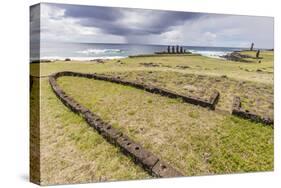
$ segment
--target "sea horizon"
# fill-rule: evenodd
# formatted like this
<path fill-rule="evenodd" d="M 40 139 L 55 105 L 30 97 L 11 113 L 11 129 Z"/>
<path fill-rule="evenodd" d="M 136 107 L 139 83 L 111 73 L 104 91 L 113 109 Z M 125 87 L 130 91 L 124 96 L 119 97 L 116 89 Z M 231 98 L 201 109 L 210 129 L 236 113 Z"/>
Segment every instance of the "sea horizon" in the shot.
<path fill-rule="evenodd" d="M 67 58 L 74 60 L 82 60 L 109 59 L 119 59 L 128 57 L 133 55 L 152 54 L 156 52 L 167 51 L 167 46 L 175 46 L 178 45 L 150 44 L 143 44 L 121 43 L 98 43 L 76 42 L 42 42 L 40 48 L 40 60 L 63 60 Z M 203 56 L 214 58 L 221 58 L 221 56 L 225 55 L 234 51 L 246 50 L 250 48 L 242 47 L 232 47 L 210 46 L 197 46 L 179 45 L 177 46 L 183 47 L 187 51 L 194 53 L 199 54 Z M 39 58 L 31 57 L 31 61 L 36 60 Z M 263 50 L 268 50 L 270 49 L 264 48 L 256 48 Z"/>

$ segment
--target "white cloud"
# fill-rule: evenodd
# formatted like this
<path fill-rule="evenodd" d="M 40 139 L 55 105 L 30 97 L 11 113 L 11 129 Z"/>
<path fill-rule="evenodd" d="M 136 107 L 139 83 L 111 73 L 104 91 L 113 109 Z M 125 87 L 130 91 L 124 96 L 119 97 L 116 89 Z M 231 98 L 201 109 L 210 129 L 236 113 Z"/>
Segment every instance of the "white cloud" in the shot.
<path fill-rule="evenodd" d="M 119 29 L 125 28 L 123 33 L 119 32 L 112 34 L 104 32 L 103 28 L 81 25 L 81 18 L 71 17 L 65 16 L 65 10 L 48 4 L 41 4 L 41 41 L 59 41 L 82 42 L 105 43 L 136 43 L 181 45 L 200 46 L 217 46 L 240 47 L 248 47 L 253 41 L 256 47 L 260 47 L 273 48 L 274 39 L 273 32 L 273 19 L 266 17 L 244 16 L 224 15 L 204 14 L 204 16 L 191 19 L 182 20 L 178 25 L 170 25 L 167 29 L 163 23 L 163 18 L 165 18 L 165 12 L 156 12 L 152 10 L 143 11 L 139 9 L 125 9 L 121 11 L 123 15 L 117 18 L 112 26 L 118 25 Z M 128 33 L 124 31 L 133 31 Z M 155 34 L 159 32 L 160 27 L 160 34 Z M 114 26 L 110 29 L 114 30 Z"/>
<path fill-rule="evenodd" d="M 226 15 L 224 16 L 215 16 L 203 17 L 199 19 L 186 21 L 184 24 L 172 27 L 170 31 L 161 34 L 158 38 L 158 40 L 168 44 L 173 44 L 177 43 L 181 45 L 200 46 L 216 46 L 239 47 L 248 47 L 253 41 L 257 47 L 273 48 L 274 35 L 273 34 L 273 19 L 265 17 L 242 16 L 236 16 Z"/>
<path fill-rule="evenodd" d="M 120 43 L 124 42 L 124 37 L 120 36 L 105 34 L 99 28 L 82 26 L 79 22 L 79 20 L 75 18 L 66 17 L 64 16 L 65 10 L 60 8 L 45 4 L 41 4 L 41 40 L 44 42 L 53 41 L 60 42 L 58 41 L 69 42 L 98 42 L 102 43 L 111 41 L 112 42 Z"/>

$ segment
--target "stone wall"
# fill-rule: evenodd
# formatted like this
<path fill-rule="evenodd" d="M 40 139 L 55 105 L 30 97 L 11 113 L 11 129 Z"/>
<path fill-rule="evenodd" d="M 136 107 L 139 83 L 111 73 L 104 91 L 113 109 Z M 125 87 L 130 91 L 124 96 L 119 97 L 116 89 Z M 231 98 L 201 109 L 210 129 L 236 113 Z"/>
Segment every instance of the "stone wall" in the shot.
<path fill-rule="evenodd" d="M 123 153 L 131 157 L 135 163 L 139 165 L 153 176 L 158 177 L 174 177 L 183 176 L 183 174 L 162 160 L 157 156 L 144 148 L 142 146 L 131 139 L 127 135 L 112 127 L 109 123 L 105 122 L 98 116 L 66 94 L 59 86 L 56 81 L 57 78 L 64 76 L 69 76 L 82 77 L 92 79 L 107 81 L 114 83 L 131 86 L 140 89 L 153 93 L 172 98 L 181 98 L 185 102 L 206 107 L 213 110 L 219 99 L 219 91 L 214 91 L 209 99 L 210 100 L 201 99 L 194 97 L 181 95 L 166 89 L 144 84 L 122 80 L 118 78 L 95 74 L 91 74 L 66 71 L 56 73 L 49 76 L 49 82 L 53 91 L 63 104 L 69 108 L 70 110 L 83 117 L 87 123 L 106 139 L 110 143 L 120 148 Z M 232 114 L 240 117 L 273 126 L 273 120 L 259 116 L 241 108 L 241 102 L 239 97 L 234 97 L 232 110 Z"/>
<path fill-rule="evenodd" d="M 118 80 L 106 77 L 98 76 L 94 74 L 86 74 L 70 72 L 58 72 L 60 73 L 52 74 L 49 78 L 49 82 L 53 91 L 56 95 L 62 102 L 65 105 L 71 110 L 76 113 L 82 116 L 89 125 L 93 128 L 100 134 L 109 142 L 114 145 L 119 147 L 123 153 L 129 156 L 133 159 L 135 163 L 141 166 L 148 172 L 153 176 L 158 177 L 176 177 L 183 176 L 183 174 L 175 169 L 155 155 L 147 150 L 124 134 L 118 130 L 114 128 L 109 124 L 105 122 L 98 116 L 85 107 L 81 105 L 71 97 L 66 94 L 58 85 L 56 81 L 57 78 L 63 76 L 76 76 L 104 80 L 111 81 L 116 83 L 120 82 Z"/>
<path fill-rule="evenodd" d="M 157 94 L 171 98 L 179 98 L 188 103 L 201 106 L 203 107 L 207 107 L 211 109 L 215 109 L 215 106 L 218 101 L 219 97 L 219 93 L 218 91 L 214 91 L 211 96 L 209 100 L 207 99 L 202 99 L 197 97 L 182 95 L 169 90 L 163 88 L 157 87 L 151 85 L 147 85 L 135 82 L 122 80 L 118 78 L 114 77 L 107 76 L 95 74 L 91 74 L 74 72 L 64 71 L 65 72 L 60 72 L 53 75 L 56 78 L 60 76 L 72 76 L 81 77 L 99 80 L 108 81 L 114 83 L 116 83 L 133 87 L 144 90 L 148 92 L 154 93 Z"/>
<path fill-rule="evenodd" d="M 274 123 L 273 119 L 266 117 L 262 117 L 249 111 L 242 108 L 241 105 L 241 101 L 239 97 L 237 96 L 235 96 L 233 100 L 232 113 L 232 114 L 243 118 L 246 119 L 252 120 L 252 121 L 269 125 L 273 128 L 274 128 Z"/>

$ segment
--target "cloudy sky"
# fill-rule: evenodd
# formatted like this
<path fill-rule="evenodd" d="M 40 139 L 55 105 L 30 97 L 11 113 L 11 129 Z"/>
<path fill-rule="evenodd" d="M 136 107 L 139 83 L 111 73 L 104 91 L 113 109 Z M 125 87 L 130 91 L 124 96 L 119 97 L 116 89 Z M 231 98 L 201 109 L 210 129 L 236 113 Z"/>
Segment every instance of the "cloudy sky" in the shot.
<path fill-rule="evenodd" d="M 181 12 L 122 8 L 118 8 L 54 4 L 41 4 L 41 29 L 36 28 L 38 20 L 35 15 L 39 12 L 39 8 L 35 8 L 31 9 L 31 23 L 35 27 L 31 29 L 31 33 L 35 36 L 41 30 L 41 40 L 45 42 L 76 42 L 99 43 L 131 43 L 172 45 L 177 44 L 191 46 L 215 46 L 238 47 L 249 47 L 250 43 L 254 42 L 256 47 L 263 48 L 273 48 L 274 43 L 273 29 L 274 23 L 273 18 L 268 17 L 248 16 L 240 16 L 216 14 Z"/>

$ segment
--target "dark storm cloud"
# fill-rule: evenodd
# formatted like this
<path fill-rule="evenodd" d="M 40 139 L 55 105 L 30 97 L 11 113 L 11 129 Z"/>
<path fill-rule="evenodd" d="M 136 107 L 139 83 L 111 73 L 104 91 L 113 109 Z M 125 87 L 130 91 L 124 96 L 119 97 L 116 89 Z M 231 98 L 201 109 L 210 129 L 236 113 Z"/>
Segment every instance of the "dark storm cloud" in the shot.
<path fill-rule="evenodd" d="M 267 17 L 230 15 L 222 14 L 196 13 L 173 11 L 154 10 L 142 9 L 120 8 L 93 6 L 56 4 L 43 3 L 41 10 L 41 26 L 42 40 L 49 41 L 63 41 L 109 43 L 137 43 L 170 45 L 177 44 L 181 44 L 199 46 L 216 46 L 247 47 L 252 41 L 260 47 L 273 48 L 273 43 L 274 39 L 273 32 L 273 27 L 274 23 L 273 18 Z M 35 35 L 39 33 L 37 26 L 39 22 L 34 20 L 35 17 L 31 15 L 31 25 L 34 25 L 32 31 Z"/>
<path fill-rule="evenodd" d="M 31 60 L 38 59 L 39 59 L 40 53 L 40 5 L 37 4 L 30 7 L 30 58 Z"/>
<path fill-rule="evenodd" d="M 30 7 L 30 38 L 31 39 L 30 41 L 31 43 L 35 43 L 39 41 L 40 39 L 40 5 L 36 4 L 38 5 L 34 5 Z"/>
<path fill-rule="evenodd" d="M 152 10 L 138 9 L 118 8 L 106 7 L 92 6 L 70 5 L 54 4 L 54 6 L 65 9 L 65 17 L 76 18 L 80 20 L 80 24 L 84 26 L 101 28 L 100 29 L 107 33 L 117 35 L 141 35 L 156 34 L 160 34 L 169 30 L 173 26 L 179 25 L 187 20 L 197 19 L 198 18 L 207 15 L 200 13 L 193 13 L 170 11 Z M 128 14 L 127 16 L 126 12 L 132 13 L 136 13 L 140 15 L 144 15 L 147 16 L 146 25 L 123 25 L 118 21 L 127 19 Z"/>
<path fill-rule="evenodd" d="M 72 5 L 56 5 L 57 7 L 65 9 L 65 16 L 77 18 L 85 18 L 87 19 L 92 18 L 100 20 L 109 21 L 113 21 L 117 19 L 121 16 L 121 12 L 116 8 L 106 7 L 92 6 Z"/>

